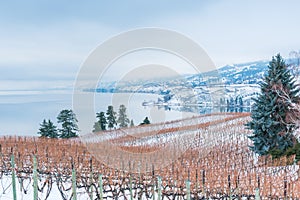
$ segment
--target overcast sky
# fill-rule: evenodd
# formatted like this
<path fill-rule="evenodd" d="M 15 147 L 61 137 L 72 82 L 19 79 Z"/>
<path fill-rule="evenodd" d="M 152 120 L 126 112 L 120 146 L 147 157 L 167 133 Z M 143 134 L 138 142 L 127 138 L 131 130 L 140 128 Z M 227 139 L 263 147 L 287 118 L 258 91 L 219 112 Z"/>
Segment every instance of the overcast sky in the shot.
<path fill-rule="evenodd" d="M 176 0 L 160 0 L 142 1 L 138 0 L 116 1 L 68 1 L 62 0 L 40 1 L 28 0 L 24 1 L 1 1 L 0 6 L 0 81 L 7 83 L 0 86 L 0 90 L 7 87 L 13 81 L 37 81 L 42 80 L 59 81 L 60 86 L 62 80 L 73 82 L 80 67 L 91 51 L 100 44 L 113 36 L 122 32 L 138 28 L 149 27 L 165 28 L 179 32 L 189 37 L 198 43 L 207 53 L 218 67 L 228 64 L 260 60 L 269 60 L 274 55 L 279 52 L 286 58 L 291 50 L 300 50 L 300 1 L 294 0 L 281 1 L 273 0 L 253 0 L 249 1 L 231 0 L 184 1 Z"/>

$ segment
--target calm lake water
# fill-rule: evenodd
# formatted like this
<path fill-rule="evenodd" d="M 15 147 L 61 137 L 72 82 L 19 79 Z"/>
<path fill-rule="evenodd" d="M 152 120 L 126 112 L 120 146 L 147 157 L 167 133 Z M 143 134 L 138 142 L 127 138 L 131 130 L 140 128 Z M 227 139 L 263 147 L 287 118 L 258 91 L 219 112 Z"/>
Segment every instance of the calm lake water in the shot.
<path fill-rule="evenodd" d="M 14 135 L 29 136 L 36 135 L 39 128 L 39 125 L 43 119 L 50 119 L 56 123 L 56 117 L 62 109 L 72 109 L 72 91 L 55 92 L 55 91 L 45 93 L 36 91 L 33 92 L 27 91 L 25 92 L 9 92 L 0 94 L 0 135 Z M 139 124 L 147 116 L 149 117 L 151 122 L 161 122 L 178 119 L 196 114 L 192 113 L 183 113 L 178 111 L 165 109 L 164 107 L 159 108 L 157 107 L 146 107 L 142 106 L 142 101 L 156 100 L 160 96 L 151 94 L 142 94 L 138 93 L 132 94 L 119 94 L 99 93 L 95 93 L 95 112 L 106 111 L 108 105 L 114 105 L 115 111 L 117 111 L 120 104 L 124 104 L 127 108 L 128 117 L 134 121 L 135 125 Z"/>

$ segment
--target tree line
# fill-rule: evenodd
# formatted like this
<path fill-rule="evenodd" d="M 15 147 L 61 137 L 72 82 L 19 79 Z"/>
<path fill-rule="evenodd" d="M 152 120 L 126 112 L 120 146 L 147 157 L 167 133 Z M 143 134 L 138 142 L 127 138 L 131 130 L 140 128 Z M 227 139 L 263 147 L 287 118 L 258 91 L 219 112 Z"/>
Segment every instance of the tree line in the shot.
<path fill-rule="evenodd" d="M 54 138 L 69 138 L 78 137 L 79 130 L 77 125 L 78 121 L 74 112 L 70 109 L 64 109 L 58 114 L 57 119 L 58 126 L 54 125 L 54 124 L 49 118 L 48 120 L 44 119 L 40 125 L 38 133 L 41 137 Z M 93 128 L 93 132 L 97 132 L 101 131 L 114 129 L 118 128 L 135 127 L 134 123 L 132 119 L 130 121 L 127 116 L 126 109 L 125 105 L 120 105 L 118 112 L 118 115 L 114 110 L 113 105 L 109 105 L 106 112 L 102 112 L 96 113 L 97 120 L 94 124 Z M 145 125 L 150 124 L 150 120 L 146 117 L 139 125 Z"/>
<path fill-rule="evenodd" d="M 79 131 L 77 123 L 78 121 L 75 114 L 72 110 L 64 109 L 58 114 L 57 118 L 57 122 L 59 125 L 59 129 L 49 118 L 48 120 L 44 119 L 40 126 L 38 133 L 41 137 L 56 138 L 67 138 L 78 137 L 78 131 Z"/>
<path fill-rule="evenodd" d="M 114 109 L 112 105 L 108 106 L 107 110 L 106 112 L 102 111 L 96 114 L 97 121 L 94 124 L 93 128 L 93 132 L 97 132 L 101 131 L 114 129 L 118 128 L 122 128 L 131 127 L 135 126 L 133 120 L 129 120 L 128 115 L 127 117 L 126 108 L 123 104 L 119 106 L 119 108 L 118 113 L 114 111 Z M 146 116 L 145 119 L 138 125 L 141 125 L 150 124 L 150 120 Z"/>

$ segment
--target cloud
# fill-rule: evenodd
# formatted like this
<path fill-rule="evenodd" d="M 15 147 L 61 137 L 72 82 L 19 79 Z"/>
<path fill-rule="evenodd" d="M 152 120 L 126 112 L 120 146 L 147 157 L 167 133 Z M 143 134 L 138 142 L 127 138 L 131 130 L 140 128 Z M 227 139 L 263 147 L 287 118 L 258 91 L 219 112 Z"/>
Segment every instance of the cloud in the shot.
<path fill-rule="evenodd" d="M 1 45 L 0 52 L 0 65 L 1 79 L 14 79 L 19 80 L 28 79 L 74 79 L 81 65 L 93 49 L 104 41 L 121 32 L 143 27 L 159 27 L 178 31 L 194 40 L 205 49 L 217 66 L 234 63 L 264 59 L 268 59 L 273 55 L 280 52 L 286 57 L 291 50 L 298 50 L 300 45 L 298 20 L 300 16 L 298 1 L 240 1 L 234 0 L 230 1 L 188 2 L 182 3 L 178 1 L 154 1 L 149 2 L 133 1 L 113 3 L 99 2 L 70 3 L 58 1 L 46 2 L 42 1 L 38 2 L 30 0 L 15 5 L 9 2 L 1 3 L 0 10 L 0 41 Z"/>
<path fill-rule="evenodd" d="M 270 59 L 272 55 L 281 52 L 284 56 L 288 56 L 289 52 L 295 49 L 299 49 L 300 43 L 299 37 L 300 27 L 296 25 L 300 15 L 298 8 L 300 5 L 299 1 L 242 1 L 232 0 L 234 1 L 218 1 L 208 5 L 200 12 L 196 12 L 184 13 L 180 15 L 173 14 L 166 17 L 159 22 L 159 26 L 176 30 L 188 36 L 197 42 L 203 47 L 216 63 L 218 67 L 226 64 L 243 62 L 264 59 Z"/>
<path fill-rule="evenodd" d="M 12 28 L 0 33 L 0 41 L 1 45 L 0 54 L 0 72 L 1 76 L 0 80 L 66 80 L 75 79 L 78 71 L 81 65 L 93 49 L 112 34 L 118 32 L 102 25 L 88 22 L 83 22 L 79 21 L 75 23 L 63 24 L 58 24 L 54 26 L 48 26 L 41 29 L 29 27 L 16 27 Z M 17 29 L 23 29 L 22 33 Z"/>

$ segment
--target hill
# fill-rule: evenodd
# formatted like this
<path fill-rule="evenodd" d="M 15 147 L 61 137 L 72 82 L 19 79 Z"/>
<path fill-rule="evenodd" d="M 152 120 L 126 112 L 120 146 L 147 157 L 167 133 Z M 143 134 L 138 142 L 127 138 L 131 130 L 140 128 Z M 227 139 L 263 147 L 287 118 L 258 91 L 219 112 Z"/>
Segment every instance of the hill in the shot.
<path fill-rule="evenodd" d="M 142 126 L 120 130 L 106 131 L 83 136 L 81 142 L 77 139 L 73 140 L 14 137 L 0 137 L 1 149 L 0 159 L 1 165 L 1 175 L 3 188 L 11 188 L 11 175 L 14 170 L 16 174 L 19 188 L 26 199 L 32 192 L 32 183 L 33 155 L 37 158 L 38 185 L 39 195 L 44 197 L 53 193 L 60 195 L 62 199 L 70 199 L 76 190 L 78 199 L 87 199 L 87 194 L 98 198 L 102 197 L 110 199 L 127 199 L 131 197 L 135 199 L 152 199 L 153 195 L 160 196 L 164 199 L 187 198 L 188 195 L 191 199 L 214 198 L 226 198 L 230 196 L 241 199 L 253 198 L 257 187 L 260 191 L 260 197 L 275 199 L 300 197 L 299 179 L 298 174 L 300 166 L 296 163 L 292 166 L 293 158 L 283 158 L 279 160 L 273 160 L 269 157 L 258 158 L 248 149 L 249 141 L 247 137 L 248 131 L 244 129 L 244 125 L 249 119 L 249 114 L 242 114 L 224 113 L 218 114 L 204 115 L 165 123 Z M 76 173 L 75 185 L 76 189 L 72 189 L 72 168 Z M 15 168 L 10 163 L 11 155 L 15 155 Z"/>

